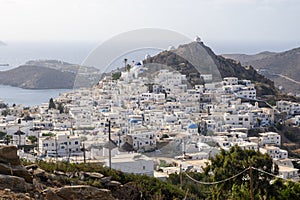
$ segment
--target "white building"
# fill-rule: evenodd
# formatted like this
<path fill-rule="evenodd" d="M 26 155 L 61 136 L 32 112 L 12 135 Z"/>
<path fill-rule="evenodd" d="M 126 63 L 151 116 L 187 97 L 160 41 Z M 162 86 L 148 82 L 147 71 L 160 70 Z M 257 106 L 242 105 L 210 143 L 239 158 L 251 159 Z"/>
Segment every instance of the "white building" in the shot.
<path fill-rule="evenodd" d="M 233 114 L 225 113 L 224 116 L 224 123 L 227 125 L 234 125 L 231 127 L 236 127 L 236 128 L 240 127 L 251 128 L 250 119 L 250 115 L 248 113 L 244 114 Z"/>
<path fill-rule="evenodd" d="M 285 179 L 296 178 L 300 177 L 298 175 L 298 173 L 299 169 L 294 168 L 286 166 L 280 166 L 279 164 L 278 168 L 279 166 L 279 177 L 281 177 Z"/>
<path fill-rule="evenodd" d="M 271 144 L 279 146 L 280 144 L 281 146 L 281 137 L 278 133 L 272 132 L 266 132 L 264 133 L 260 133 L 259 136 L 260 134 L 259 141 L 259 145 L 262 146 L 267 144 Z"/>
<path fill-rule="evenodd" d="M 254 142 L 244 142 L 246 141 L 238 143 L 238 146 L 243 150 L 252 150 L 257 151 L 258 149 L 258 144 Z"/>
<path fill-rule="evenodd" d="M 234 77 L 225 77 L 223 80 L 223 85 L 237 85 L 238 83 L 238 78 Z"/>
<path fill-rule="evenodd" d="M 143 174 L 151 176 L 155 175 L 154 174 L 154 161 L 146 156 L 141 154 L 135 153 L 124 153 L 126 154 L 121 154 L 117 155 L 111 159 L 111 168 L 117 170 L 119 170 L 125 173 Z M 108 159 L 106 160 L 105 161 L 105 165 L 109 167 L 109 163 Z"/>
<path fill-rule="evenodd" d="M 266 153 L 270 155 L 272 159 L 273 158 L 282 159 L 288 158 L 288 152 L 285 150 L 280 149 L 279 147 L 271 146 L 267 146 L 259 148 L 259 151 L 264 154 Z"/>
<path fill-rule="evenodd" d="M 284 112 L 291 115 L 295 115 L 300 113 L 300 104 L 298 103 L 287 101 L 280 100 L 282 101 L 277 101 L 276 104 L 277 109 L 281 112 Z"/>
<path fill-rule="evenodd" d="M 57 156 L 62 157 L 79 156 L 83 155 L 80 146 L 80 140 L 79 136 L 71 135 L 69 131 L 54 131 L 52 132 L 44 132 L 44 134 L 45 135 L 45 133 L 49 133 L 49 136 L 41 136 L 39 139 L 38 154 L 40 155 L 44 155 L 52 157 L 55 157 L 57 152 Z M 42 134 L 43 135 L 43 131 Z"/>
<path fill-rule="evenodd" d="M 129 134 L 128 133 L 125 139 L 125 142 L 129 143 L 133 148 L 135 150 L 146 151 L 150 151 L 155 149 L 156 147 L 156 133 L 151 131 L 140 131 L 142 132 L 138 132 Z M 133 132 L 135 132 L 134 130 Z"/>

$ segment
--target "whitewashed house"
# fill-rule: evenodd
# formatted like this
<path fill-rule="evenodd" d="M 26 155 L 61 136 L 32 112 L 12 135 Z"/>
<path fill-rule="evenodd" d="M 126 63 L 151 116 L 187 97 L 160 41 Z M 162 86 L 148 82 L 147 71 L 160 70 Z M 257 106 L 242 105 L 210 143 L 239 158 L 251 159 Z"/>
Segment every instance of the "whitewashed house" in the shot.
<path fill-rule="evenodd" d="M 279 166 L 279 177 L 286 179 L 288 179 L 299 178 L 298 173 L 299 169 L 297 169 L 292 167 L 284 166 L 280 166 L 279 164 L 278 168 Z"/>
<path fill-rule="evenodd" d="M 261 147 L 260 146 L 259 151 L 264 154 L 266 153 L 270 155 L 272 157 L 270 158 L 274 158 L 283 159 L 288 158 L 288 152 L 285 150 L 278 148 L 280 147 L 272 146 L 264 146 L 266 147 Z"/>
<path fill-rule="evenodd" d="M 112 156 L 111 163 L 111 168 L 117 170 L 119 170 L 125 173 L 143 174 L 146 175 L 150 176 L 154 176 L 154 161 L 146 156 L 141 154 L 135 153 L 123 153 L 125 154 L 120 154 L 113 157 Z M 107 158 L 105 161 L 105 166 L 109 166 L 109 162 Z"/>
<path fill-rule="evenodd" d="M 258 134 L 260 135 L 259 140 L 259 145 L 262 146 L 267 144 L 276 145 L 278 146 L 281 145 L 281 137 L 278 133 L 272 132 L 267 132 L 263 133 Z"/>
<path fill-rule="evenodd" d="M 44 155 L 52 157 L 58 156 L 61 157 L 79 156 L 83 154 L 82 153 L 80 146 L 80 138 L 77 136 L 73 135 L 68 131 L 61 131 L 45 132 L 45 131 L 41 133 L 41 137 L 39 138 L 38 153 L 40 155 Z M 50 135 L 48 136 L 43 136 L 43 134 L 47 133 Z"/>

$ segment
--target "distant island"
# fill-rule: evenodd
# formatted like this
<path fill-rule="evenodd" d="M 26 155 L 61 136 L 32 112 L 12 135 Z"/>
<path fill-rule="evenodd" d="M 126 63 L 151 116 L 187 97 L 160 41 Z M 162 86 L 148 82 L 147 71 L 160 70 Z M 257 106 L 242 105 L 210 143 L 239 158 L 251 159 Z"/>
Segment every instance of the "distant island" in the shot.
<path fill-rule="evenodd" d="M 85 67 L 61 61 L 55 60 L 38 60 L 36 61 L 29 61 L 25 64 L 13 69 L 5 71 L 0 72 L 0 84 L 23 88 L 24 89 L 73 89 L 75 84 L 78 85 L 79 80 L 81 81 L 80 84 L 85 86 L 95 84 L 97 80 L 96 78 L 92 79 L 91 76 L 97 74 L 98 70 L 92 67 Z M 81 71 L 89 72 L 85 74 L 79 72 L 83 72 Z M 84 79 L 86 82 L 82 83 Z"/>

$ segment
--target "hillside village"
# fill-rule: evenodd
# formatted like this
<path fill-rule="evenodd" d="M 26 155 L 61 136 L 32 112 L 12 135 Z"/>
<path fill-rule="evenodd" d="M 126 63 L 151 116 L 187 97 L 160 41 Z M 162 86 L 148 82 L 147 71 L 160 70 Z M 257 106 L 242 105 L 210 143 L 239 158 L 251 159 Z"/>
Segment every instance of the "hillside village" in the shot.
<path fill-rule="evenodd" d="M 52 102 L 33 107 L 25 107 L 18 105 L 7 107 L 1 102 L 0 130 L 3 144 L 10 144 L 19 147 L 19 156 L 32 161 L 37 160 L 78 162 L 99 162 L 118 170 L 129 173 L 144 174 L 161 178 L 166 178 L 169 174 L 185 170 L 202 172 L 202 167 L 209 163 L 209 159 L 219 153 L 221 149 L 228 150 L 232 146 L 236 145 L 246 150 L 250 149 L 269 154 L 279 167 L 279 177 L 298 179 L 298 170 L 293 165 L 287 151 L 281 148 L 281 136 L 275 132 L 260 133 L 257 137 L 248 137 L 248 130 L 254 128 L 265 127 L 284 122 L 275 118 L 276 114 L 283 113 L 291 120 L 294 126 L 298 126 L 300 122 L 300 104 L 286 101 L 278 101 L 275 107 L 270 106 L 264 107 L 259 106 L 258 102 L 251 104 L 257 98 L 255 86 L 250 80 L 240 80 L 235 77 L 226 77 L 220 82 L 213 82 L 212 74 L 202 74 L 205 84 L 192 86 L 187 83 L 187 77 L 173 70 L 167 69 L 162 69 L 154 73 L 146 73 L 150 69 L 145 67 L 142 62 L 138 62 L 125 71 L 120 72 L 120 78 L 113 74 L 104 78 L 96 85 L 90 88 L 78 89 L 62 94 Z"/>

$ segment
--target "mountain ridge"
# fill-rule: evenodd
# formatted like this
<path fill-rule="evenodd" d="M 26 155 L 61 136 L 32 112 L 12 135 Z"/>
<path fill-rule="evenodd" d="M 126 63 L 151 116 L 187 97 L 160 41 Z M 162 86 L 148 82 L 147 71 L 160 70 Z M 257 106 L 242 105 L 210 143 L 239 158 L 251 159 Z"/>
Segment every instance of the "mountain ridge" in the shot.
<path fill-rule="evenodd" d="M 283 86 L 285 93 L 291 92 L 295 92 L 300 93 L 300 85 L 295 83 L 300 82 L 300 47 L 289 50 L 277 53 L 272 52 L 266 56 L 259 56 L 263 53 L 257 54 L 244 56 L 240 56 L 240 54 L 227 54 L 222 56 L 240 61 L 244 65 L 250 65 L 254 67 L 254 68 L 258 70 L 264 75 L 275 82 L 276 86 Z"/>

